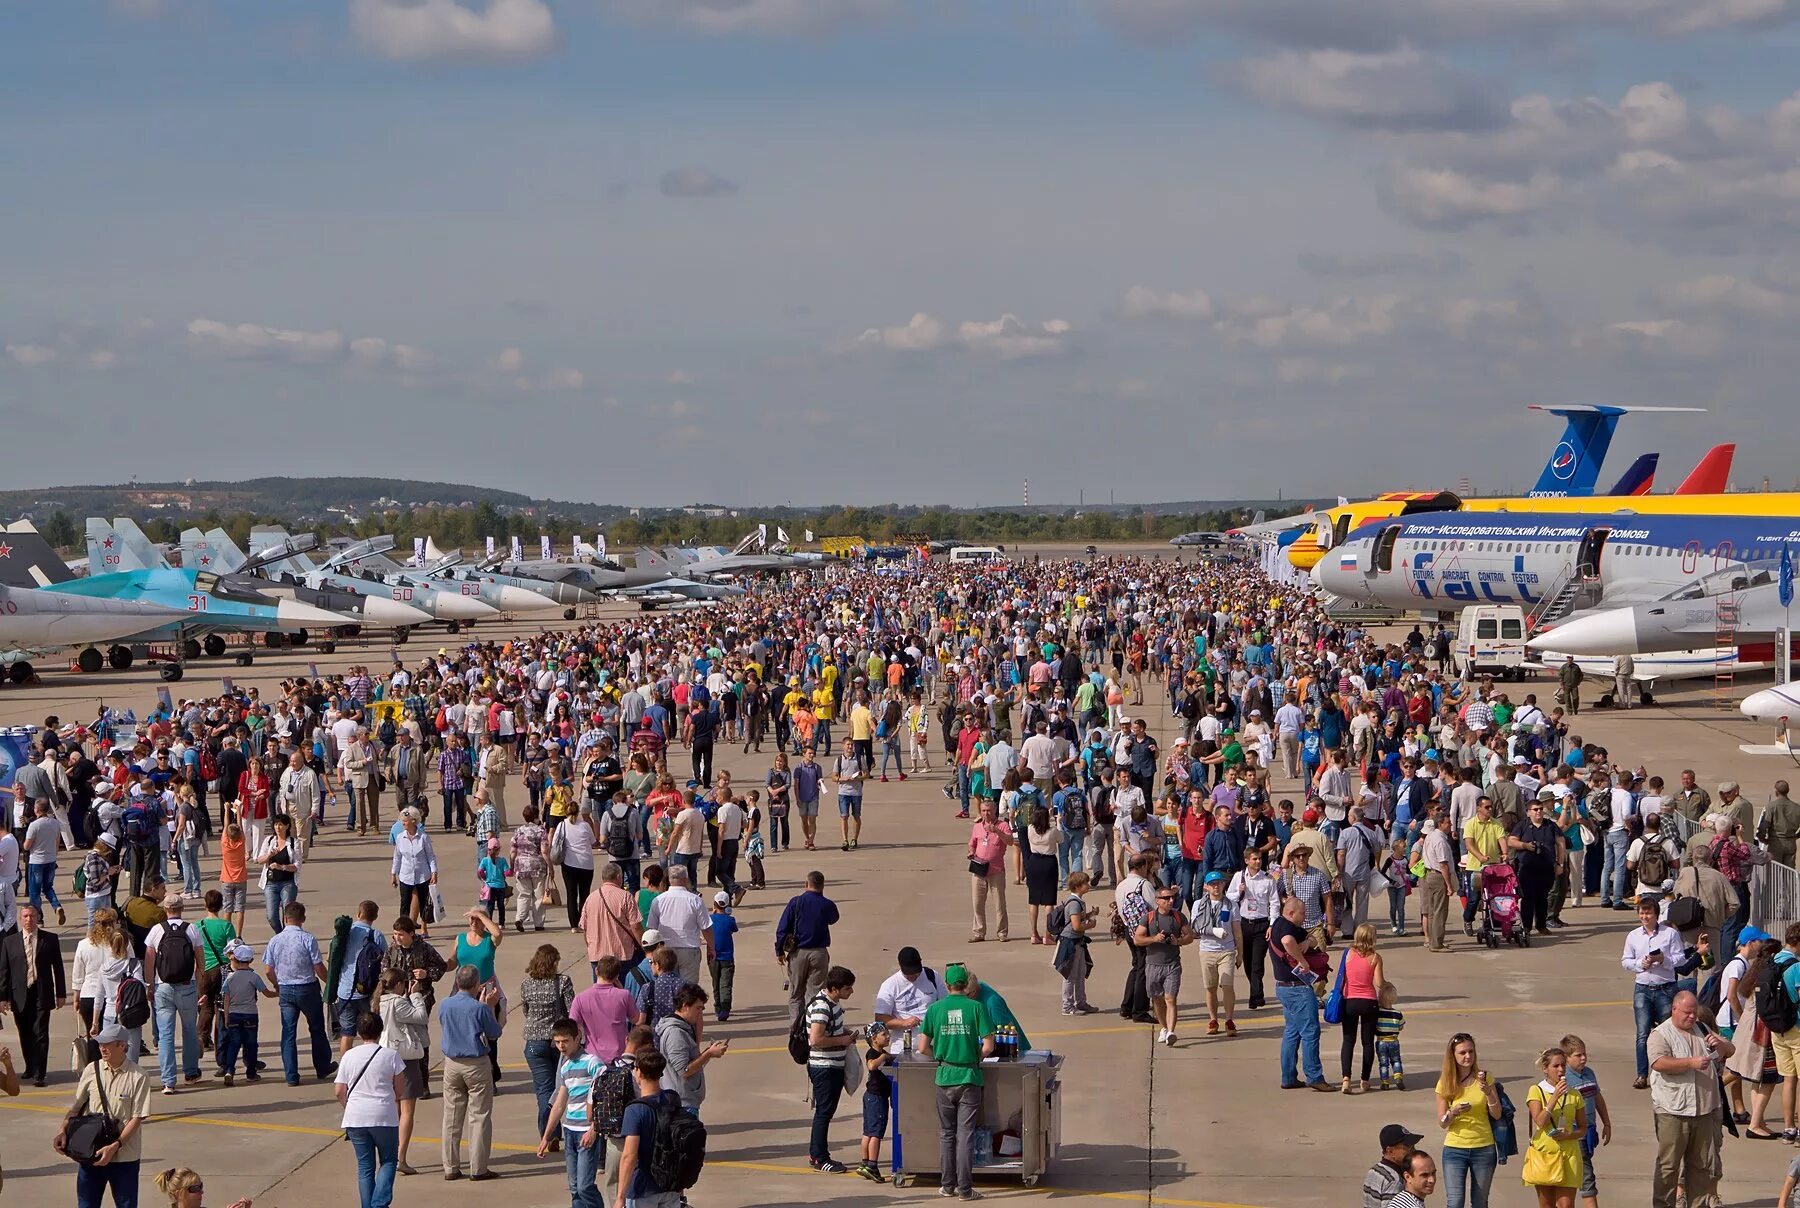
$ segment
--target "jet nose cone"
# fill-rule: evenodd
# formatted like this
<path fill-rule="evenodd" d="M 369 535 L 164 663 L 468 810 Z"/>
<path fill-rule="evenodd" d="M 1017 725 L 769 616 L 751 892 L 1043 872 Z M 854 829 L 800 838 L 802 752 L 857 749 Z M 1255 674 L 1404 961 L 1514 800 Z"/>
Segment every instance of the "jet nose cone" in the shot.
<path fill-rule="evenodd" d="M 367 596 L 364 603 L 364 623 L 377 628 L 394 628 L 407 627 L 426 623 L 434 619 L 430 613 L 397 600 L 382 596 Z"/>
<path fill-rule="evenodd" d="M 1612 656 L 1640 653 L 1640 644 L 1634 610 L 1624 607 L 1565 622 L 1528 640 L 1527 645 L 1531 649 L 1556 655 L 1597 656 Z"/>
<path fill-rule="evenodd" d="M 1755 721 L 1769 723 L 1777 722 L 1783 718 L 1800 715 L 1800 690 L 1792 686 L 1781 686 L 1753 693 L 1741 703 L 1740 709 L 1744 716 Z"/>
<path fill-rule="evenodd" d="M 526 588 L 509 585 L 497 585 L 497 598 L 501 609 L 511 612 L 530 612 L 554 609 L 560 607 L 553 599 Z"/>

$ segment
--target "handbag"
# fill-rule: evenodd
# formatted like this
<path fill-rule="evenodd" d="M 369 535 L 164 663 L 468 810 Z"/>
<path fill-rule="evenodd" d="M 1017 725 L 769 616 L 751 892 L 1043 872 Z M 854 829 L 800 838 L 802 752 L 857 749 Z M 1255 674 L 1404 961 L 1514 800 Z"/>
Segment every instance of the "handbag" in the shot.
<path fill-rule="evenodd" d="M 1557 1107 L 1568 1092 L 1549 1103 L 1549 1126 L 1536 1131 L 1528 1144 L 1521 1179 L 1528 1186 L 1577 1187 L 1582 1179 L 1578 1163 L 1572 1163 L 1563 1145 L 1550 1135 L 1555 1129 Z"/>
<path fill-rule="evenodd" d="M 968 863 L 969 872 L 976 877 L 985 878 L 989 875 L 990 863 L 986 861 L 982 861 L 971 858 Z"/>
<path fill-rule="evenodd" d="M 549 850 L 549 861 L 552 865 L 559 866 L 563 864 L 566 852 L 566 841 L 563 828 L 567 823 L 559 823 L 552 834 Z"/>
<path fill-rule="evenodd" d="M 1344 991 L 1348 951 L 1340 961 L 1332 988 L 1325 1000 L 1323 1010 L 1323 1021 L 1327 1024 L 1341 1024 L 1343 1017 Z"/>
<path fill-rule="evenodd" d="M 100 1112 L 83 1112 L 71 1118 L 66 1126 L 64 1144 L 64 1154 L 79 1164 L 90 1165 L 97 1160 L 101 1151 L 119 1140 L 121 1129 L 107 1109 L 103 1067 L 96 1067 L 96 1075 Z"/>

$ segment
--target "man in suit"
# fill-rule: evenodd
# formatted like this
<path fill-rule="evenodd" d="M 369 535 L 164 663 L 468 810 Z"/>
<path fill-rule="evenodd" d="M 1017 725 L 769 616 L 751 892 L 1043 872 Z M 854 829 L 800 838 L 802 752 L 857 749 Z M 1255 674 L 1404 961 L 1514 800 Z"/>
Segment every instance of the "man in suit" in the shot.
<path fill-rule="evenodd" d="M 396 812 L 409 807 L 418 808 L 424 813 L 426 776 L 429 760 L 423 756 L 410 731 L 403 728 L 398 731 L 395 744 L 388 754 L 389 777 L 396 785 L 399 799 Z"/>
<path fill-rule="evenodd" d="M 19 928 L 0 941 L 0 1009 L 11 1013 L 19 1030 L 25 1075 L 39 1088 L 46 1084 L 49 1048 L 51 1010 L 68 1006 L 65 974 L 58 936 L 42 929 L 40 912 L 29 904 L 18 911 Z"/>

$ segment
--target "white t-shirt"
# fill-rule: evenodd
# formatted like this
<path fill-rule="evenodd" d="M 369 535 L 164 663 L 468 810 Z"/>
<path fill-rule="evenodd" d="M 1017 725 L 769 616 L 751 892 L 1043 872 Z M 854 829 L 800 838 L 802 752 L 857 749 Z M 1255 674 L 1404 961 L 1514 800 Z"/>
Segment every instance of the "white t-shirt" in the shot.
<path fill-rule="evenodd" d="M 1627 827 L 1627 821 L 1635 812 L 1632 795 L 1628 789 L 1614 787 L 1610 791 L 1611 795 L 1612 821 L 1608 829 L 1612 832 L 1625 831 Z"/>
<path fill-rule="evenodd" d="M 405 1071 L 405 1063 L 392 1049 L 380 1044 L 372 1045 L 364 1043 L 354 1049 L 341 1061 L 335 1082 L 349 1087 L 340 1127 L 397 1127 L 400 1122 L 394 1091 L 393 1079 Z"/>
<path fill-rule="evenodd" d="M 747 817 L 744 809 L 733 801 L 729 801 L 717 809 L 715 817 L 721 841 L 736 840 L 741 838 Z"/>
<path fill-rule="evenodd" d="M 1731 998 L 1734 985 L 1747 971 L 1747 962 L 1741 956 L 1732 958 L 1721 972 L 1719 1006 L 1716 1015 L 1717 1025 L 1720 1029 L 1734 1027 L 1734 1012 Z"/>

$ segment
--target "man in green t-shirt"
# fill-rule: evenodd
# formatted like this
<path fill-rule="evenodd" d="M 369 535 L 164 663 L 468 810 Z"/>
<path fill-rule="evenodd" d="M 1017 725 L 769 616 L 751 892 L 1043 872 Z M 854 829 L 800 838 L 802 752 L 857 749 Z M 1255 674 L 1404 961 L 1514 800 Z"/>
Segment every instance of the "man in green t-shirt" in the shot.
<path fill-rule="evenodd" d="M 946 1195 L 953 1191 L 964 1199 L 973 1199 L 971 1162 L 974 1131 L 980 1116 L 983 1088 L 982 1059 L 994 1053 L 993 1026 L 986 1008 L 970 994 L 975 981 L 963 965 L 953 963 L 945 968 L 944 983 L 950 994 L 929 1007 L 920 1025 L 922 1054 L 936 1059 L 936 1103 L 940 1129 L 941 1189 Z"/>
<path fill-rule="evenodd" d="M 222 894 L 217 889 L 207 891 L 203 898 L 207 916 L 198 921 L 203 941 L 202 948 L 203 966 L 198 976 L 199 1002 L 197 1022 L 202 1052 L 215 1047 L 215 1019 L 222 1029 L 225 1012 L 219 1008 L 219 993 L 224 975 L 230 972 L 228 953 L 238 937 L 235 927 L 222 913 L 224 904 Z"/>

